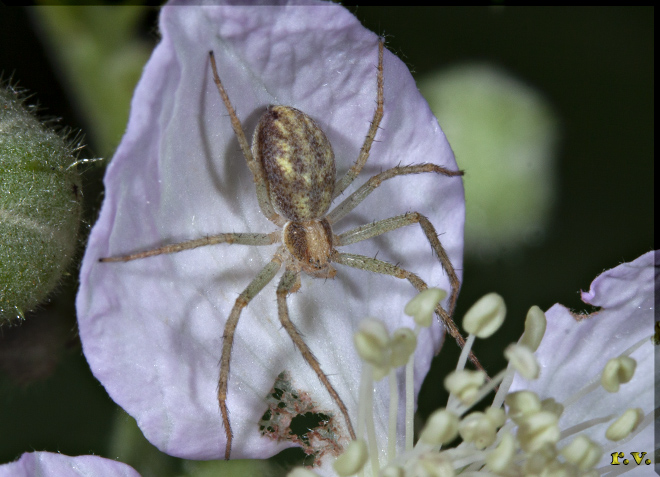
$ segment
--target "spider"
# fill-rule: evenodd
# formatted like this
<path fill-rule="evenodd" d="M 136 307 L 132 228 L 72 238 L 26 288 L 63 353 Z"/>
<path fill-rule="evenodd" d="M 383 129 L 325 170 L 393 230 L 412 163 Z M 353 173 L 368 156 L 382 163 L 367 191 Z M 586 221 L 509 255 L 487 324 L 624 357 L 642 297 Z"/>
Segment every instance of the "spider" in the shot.
<path fill-rule="evenodd" d="M 227 403 L 231 355 L 235 333 L 242 310 L 275 276 L 281 268 L 285 269 L 277 287 L 277 307 L 280 322 L 341 411 L 352 439 L 356 436 L 346 407 L 290 318 L 286 299 L 288 294 L 299 291 L 302 271 L 315 278 L 334 278 L 337 272 L 333 263 L 407 280 L 420 292 L 428 287 L 420 277 L 394 264 L 366 256 L 338 252 L 336 248 L 366 240 L 405 226 L 419 224 L 432 248 L 449 277 L 451 289 L 448 311 L 438 305 L 435 311 L 447 330 L 462 348 L 464 340 L 451 318 L 456 302 L 460 283 L 453 267 L 437 236 L 436 230 L 427 218 L 416 211 L 367 224 L 338 235 L 333 233 L 332 226 L 347 215 L 384 181 L 398 176 L 430 172 L 447 176 L 463 176 L 463 171 L 453 171 L 434 164 L 422 164 L 394 167 L 373 176 L 328 213 L 331 203 L 347 189 L 360 173 L 368 159 L 384 111 L 383 58 L 384 43 L 382 39 L 378 42 L 377 105 L 366 137 L 356 161 L 343 177 L 337 181 L 333 149 L 324 133 L 310 116 L 292 107 L 277 105 L 268 107 L 258 122 L 250 148 L 240 121 L 220 80 L 213 52 L 209 52 L 213 78 L 230 118 L 233 129 L 255 182 L 257 199 L 263 215 L 279 228 L 272 233 L 225 233 L 168 245 L 158 248 L 124 256 L 101 258 L 100 262 L 124 262 L 221 243 L 257 246 L 280 244 L 272 258 L 236 299 L 224 329 L 217 396 L 226 435 L 225 460 L 230 458 L 233 436 Z M 476 357 L 471 353 L 471 360 L 480 368 Z"/>

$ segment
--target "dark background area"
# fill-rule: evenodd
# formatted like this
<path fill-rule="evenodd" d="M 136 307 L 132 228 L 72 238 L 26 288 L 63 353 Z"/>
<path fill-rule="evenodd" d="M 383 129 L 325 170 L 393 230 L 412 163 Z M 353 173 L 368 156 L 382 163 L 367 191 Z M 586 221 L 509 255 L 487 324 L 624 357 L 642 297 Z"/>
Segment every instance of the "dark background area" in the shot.
<path fill-rule="evenodd" d="M 534 304 L 545 310 L 558 301 L 577 311 L 589 310 L 579 299 L 578 290 L 588 290 L 592 280 L 604 270 L 633 259 L 654 248 L 653 182 L 654 132 L 654 8 L 395 8 L 349 7 L 368 29 L 387 36 L 387 47 L 405 61 L 417 77 L 441 67 L 471 60 L 482 60 L 501 66 L 545 94 L 558 115 L 562 134 L 558 156 L 559 180 L 558 200 L 543 243 L 521 248 L 486 263 L 466 258 L 463 284 L 456 315 L 459 319 L 480 296 L 495 290 L 503 296 L 509 309 L 506 324 L 494 337 L 474 347 L 477 354 L 493 375 L 503 367 L 502 348 L 519 337 L 527 309 Z M 0 328 L 0 463 L 11 461 L 27 450 L 58 451 L 68 455 L 91 454 L 106 455 L 115 406 L 90 373 L 77 340 L 73 302 L 77 285 L 75 267 L 58 294 L 20 327 Z M 44 109 L 43 115 L 61 117 L 62 124 L 85 131 L 87 125 L 76 110 L 25 9 L 0 7 L 0 71 L 31 92 Z M 459 352 L 451 342 L 438 357 L 420 397 L 419 411 L 422 418 L 446 402 L 440 382 L 448 366 L 454 366 Z M 85 172 L 86 234 L 100 205 L 102 169 L 92 168 Z M 143 35 L 155 45 L 154 26 L 158 10 L 145 11 Z M 88 149 L 81 157 L 96 157 L 93 137 L 87 136 Z"/>

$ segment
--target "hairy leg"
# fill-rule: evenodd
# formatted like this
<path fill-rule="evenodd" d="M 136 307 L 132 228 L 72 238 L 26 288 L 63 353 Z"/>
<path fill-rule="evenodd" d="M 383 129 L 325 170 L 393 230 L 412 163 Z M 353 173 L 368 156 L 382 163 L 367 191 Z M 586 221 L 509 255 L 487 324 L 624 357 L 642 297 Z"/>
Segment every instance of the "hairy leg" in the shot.
<path fill-rule="evenodd" d="M 230 117 L 232 126 L 248 166 L 253 175 L 256 186 L 256 193 L 260 208 L 267 219 L 280 226 L 284 225 L 285 220 L 276 213 L 271 203 L 268 191 L 268 187 L 262 167 L 254 158 L 240 122 L 219 77 L 213 52 L 211 50 L 209 53 L 214 81 L 221 97 Z"/>
<path fill-rule="evenodd" d="M 218 400 L 221 412 L 227 440 L 225 450 L 225 459 L 230 459 L 231 447 L 233 436 L 230 423 L 228 408 L 226 403 L 227 397 L 227 389 L 230 371 L 230 362 L 234 336 L 241 312 L 247 305 L 272 279 L 280 268 L 282 263 L 280 256 L 280 249 L 275 255 L 272 261 L 266 265 L 238 297 L 231 311 L 226 323 L 223 336 L 222 351 L 220 363 L 220 371 L 218 389 Z"/>
<path fill-rule="evenodd" d="M 304 358 L 309 365 L 315 372 L 322 383 L 345 417 L 346 423 L 351 439 L 355 440 L 356 436 L 346 407 L 340 397 L 321 368 L 318 361 L 303 339 L 296 327 L 290 320 L 286 300 L 287 295 L 290 291 L 299 287 L 299 272 L 287 269 L 282 277 L 278 286 L 277 293 L 278 314 L 282 325 L 302 354 Z"/>
<path fill-rule="evenodd" d="M 367 161 L 369 156 L 370 150 L 383 115 L 383 108 L 384 104 L 383 93 L 384 86 L 383 79 L 383 58 L 384 40 L 380 38 L 378 48 L 379 53 L 377 79 L 377 105 L 371 123 L 371 125 L 366 137 L 357 160 L 342 178 L 335 184 L 335 188 L 333 194 L 333 199 L 340 195 L 353 181 L 359 174 Z"/>
<path fill-rule="evenodd" d="M 455 171 L 433 164 L 428 163 L 408 166 L 399 166 L 389 169 L 371 177 L 369 180 L 332 210 L 326 217 L 330 224 L 336 223 L 348 214 L 384 181 L 398 176 L 423 173 L 431 172 L 448 176 L 463 176 L 463 171 Z"/>
<path fill-rule="evenodd" d="M 381 260 L 360 255 L 335 252 L 332 257 L 332 261 L 338 263 L 354 268 L 392 276 L 401 279 L 406 279 L 420 292 L 425 290 L 429 287 L 420 277 L 400 267 Z M 447 322 L 442 316 L 447 316 L 445 312 L 439 304 L 435 310 L 437 315 L 440 317 L 447 331 L 456 341 L 461 348 L 463 348 L 465 341 L 453 321 L 450 318 Z M 482 366 L 473 352 L 470 352 L 469 358 L 477 368 L 483 370 Z"/>
<path fill-rule="evenodd" d="M 259 246 L 264 245 L 270 245 L 279 242 L 281 233 L 278 231 L 270 234 L 250 233 L 231 233 L 219 234 L 169 245 L 146 251 L 123 256 L 100 258 L 99 262 L 123 262 L 140 259 L 157 255 L 174 253 L 203 246 L 224 243 Z"/>
<path fill-rule="evenodd" d="M 452 264 L 438 237 L 436 230 L 429 220 L 424 216 L 416 212 L 412 212 L 361 226 L 337 236 L 335 243 L 336 246 L 343 246 L 362 241 L 408 225 L 419 224 L 428 240 L 434 253 L 435 253 L 449 277 L 451 288 L 449 308 L 446 313 L 443 309 L 441 317 L 444 323 L 451 322 L 451 317 L 454 311 L 460 286 L 460 282 Z"/>

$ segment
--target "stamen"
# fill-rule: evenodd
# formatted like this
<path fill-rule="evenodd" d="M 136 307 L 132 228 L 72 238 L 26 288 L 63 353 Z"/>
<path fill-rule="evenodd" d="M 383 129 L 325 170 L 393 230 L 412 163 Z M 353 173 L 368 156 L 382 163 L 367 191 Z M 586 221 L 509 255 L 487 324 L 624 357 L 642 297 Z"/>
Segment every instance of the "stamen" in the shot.
<path fill-rule="evenodd" d="M 463 320 L 463 327 L 469 334 L 473 334 L 482 339 L 490 337 L 503 323 L 506 313 L 506 307 L 503 299 L 498 293 L 489 293 L 477 301 L 466 313 Z"/>
<path fill-rule="evenodd" d="M 464 370 L 460 371 L 454 371 L 447 376 L 444 381 L 444 386 L 450 394 L 450 401 L 453 394 L 460 402 L 466 405 L 470 405 L 475 402 L 475 398 L 478 393 L 479 388 L 485 383 L 486 375 L 484 371 L 478 370 Z"/>
<path fill-rule="evenodd" d="M 519 391 L 506 395 L 505 402 L 509 408 L 508 415 L 516 424 L 520 424 L 528 417 L 540 411 L 541 411 L 541 401 L 536 393 L 529 391 Z"/>
<path fill-rule="evenodd" d="M 405 432 L 405 450 L 409 451 L 413 449 L 414 430 L 414 358 L 415 356 L 413 352 L 405 368 L 405 394 L 406 398 L 405 425 L 406 425 Z"/>
<path fill-rule="evenodd" d="M 434 288 L 428 288 L 417 295 L 405 306 L 404 313 L 409 316 L 412 316 L 417 324 L 423 327 L 429 327 L 432 323 L 433 314 L 437 305 L 446 297 L 447 293 L 445 290 Z"/>
<path fill-rule="evenodd" d="M 458 434 L 459 417 L 452 412 L 445 409 L 435 410 L 429 417 L 424 427 L 420 436 L 419 441 L 432 446 L 439 446 L 450 442 L 455 439 Z"/>
<path fill-rule="evenodd" d="M 617 392 L 619 390 L 620 384 L 629 382 L 632 378 L 637 364 L 635 360 L 627 356 L 620 356 L 620 357 L 609 360 L 605 366 L 601 378 L 601 384 L 605 390 L 611 393 Z"/>
<path fill-rule="evenodd" d="M 368 458 L 367 446 L 363 439 L 358 439 L 349 443 L 344 453 L 336 459 L 337 460 L 332 464 L 335 471 L 340 477 L 347 477 L 357 473 L 363 468 Z"/>
<path fill-rule="evenodd" d="M 533 452 L 538 450 L 546 444 L 556 444 L 560 437 L 560 431 L 558 425 L 558 419 L 556 415 L 550 412 L 544 411 L 540 411 L 528 417 L 519 425 L 517 437 L 523 450 L 527 452 Z"/>
<path fill-rule="evenodd" d="M 396 368 L 391 368 L 388 379 L 389 383 L 389 409 L 388 432 L 388 449 L 387 460 L 391 462 L 395 459 L 396 453 L 396 448 L 397 436 L 396 432 L 397 426 L 397 420 L 399 396 L 397 383 Z"/>
<path fill-rule="evenodd" d="M 503 410 L 489 408 L 486 413 L 480 412 L 474 412 L 463 418 L 459 425 L 459 432 L 464 441 L 473 443 L 478 450 L 482 450 L 494 443 L 497 435 L 497 428 L 503 424 L 505 418 Z"/>
<path fill-rule="evenodd" d="M 614 418 L 614 414 L 591 419 L 565 429 L 561 433 L 560 440 L 587 429 L 599 424 L 605 423 L 609 421 Z"/>
<path fill-rule="evenodd" d="M 515 455 L 516 448 L 514 436 L 509 433 L 505 433 L 502 438 L 502 439 L 495 449 L 486 456 L 486 467 L 490 470 L 496 472 L 501 472 L 510 468 L 512 462 Z"/>
<path fill-rule="evenodd" d="M 542 310 L 537 306 L 532 306 L 529 310 L 526 317 L 524 331 L 518 343 L 527 347 L 534 352 L 538 349 L 545 332 L 547 324 L 547 320 Z"/>
<path fill-rule="evenodd" d="M 613 441 L 618 441 L 623 439 L 635 430 L 644 417 L 644 411 L 640 408 L 631 408 L 626 411 L 613 423 L 608 428 L 605 435 L 608 440 Z"/>
<path fill-rule="evenodd" d="M 417 338 L 414 331 L 409 328 L 399 328 L 393 333 L 390 345 L 391 349 L 390 366 L 394 368 L 400 367 L 406 364 L 409 358 L 415 351 L 417 344 Z"/>
<path fill-rule="evenodd" d="M 378 367 L 382 367 L 387 366 L 389 359 L 388 347 L 390 342 L 390 338 L 387 330 L 384 324 L 379 320 L 372 318 L 364 319 L 360 324 L 359 329 L 354 336 L 354 342 L 357 352 L 364 361 Z"/>
<path fill-rule="evenodd" d="M 560 451 L 561 455 L 569 462 L 577 466 L 579 470 L 584 471 L 589 469 L 598 463 L 603 454 L 602 448 L 585 436 L 579 435 L 568 445 Z"/>
<path fill-rule="evenodd" d="M 532 351 L 524 345 L 516 344 L 511 344 L 504 350 L 504 355 L 515 370 L 524 378 L 528 380 L 533 380 L 538 378 L 540 370 L 538 363 Z"/>
<path fill-rule="evenodd" d="M 459 371 L 464 369 L 469 355 L 475 340 L 475 335 L 469 334 L 466 340 L 458 360 L 457 363 L 456 370 Z"/>

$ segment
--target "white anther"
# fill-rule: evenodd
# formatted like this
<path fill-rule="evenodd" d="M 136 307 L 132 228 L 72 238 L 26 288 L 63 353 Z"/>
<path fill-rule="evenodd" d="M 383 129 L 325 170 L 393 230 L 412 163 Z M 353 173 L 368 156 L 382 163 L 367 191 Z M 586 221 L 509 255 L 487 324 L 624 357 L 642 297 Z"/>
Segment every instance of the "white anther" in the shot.
<path fill-rule="evenodd" d="M 526 346 L 518 344 L 511 344 L 504 350 L 504 355 L 516 371 L 524 378 L 530 380 L 538 378 L 540 370 L 538 363 L 532 351 Z"/>
<path fill-rule="evenodd" d="M 502 427 L 506 421 L 506 414 L 502 408 L 496 408 L 490 407 L 486 409 L 485 413 L 488 418 L 493 424 L 497 428 Z"/>
<path fill-rule="evenodd" d="M 404 310 L 405 314 L 414 318 L 415 322 L 421 326 L 426 327 L 431 326 L 433 314 L 437 305 L 447 296 L 447 291 L 435 288 L 428 288 L 417 295 L 405 306 Z"/>
<path fill-rule="evenodd" d="M 503 323 L 506 313 L 506 307 L 503 299 L 498 293 L 489 293 L 478 300 L 466 313 L 463 320 L 463 327 L 468 333 L 473 334 L 482 339 L 491 336 Z"/>
<path fill-rule="evenodd" d="M 395 367 L 399 367 L 405 365 L 415 350 L 417 345 L 417 338 L 413 330 L 409 328 L 399 328 L 393 333 L 390 345 L 391 347 L 391 355 L 390 366 Z"/>
<path fill-rule="evenodd" d="M 496 438 L 497 428 L 490 418 L 485 414 L 481 412 L 473 412 L 465 417 L 459 424 L 459 432 L 464 441 L 473 443 L 477 449 L 482 450 L 494 443 Z"/>
<path fill-rule="evenodd" d="M 516 424 L 520 424 L 525 418 L 537 412 L 541 411 L 542 406 L 540 399 L 536 393 L 529 391 L 519 391 L 506 395 L 505 402 L 509 409 L 509 416 Z"/>
<path fill-rule="evenodd" d="M 419 439 L 422 442 L 434 446 L 446 444 L 455 439 L 458 434 L 458 430 L 459 420 L 458 416 L 451 412 L 444 409 L 434 411 L 426 422 Z"/>
<path fill-rule="evenodd" d="M 365 464 L 368 458 L 367 444 L 364 440 L 358 439 L 349 443 L 344 453 L 335 460 L 333 467 L 337 474 L 342 477 L 346 477 L 355 474 L 361 470 Z"/>
<path fill-rule="evenodd" d="M 541 342 L 545 332 L 547 324 L 547 321 L 544 312 L 537 306 L 532 306 L 529 310 L 526 317 L 523 334 L 518 342 L 519 344 L 527 346 L 533 352 L 537 350 Z"/>
<path fill-rule="evenodd" d="M 558 425 L 558 419 L 555 414 L 547 411 L 541 411 L 525 418 L 518 428 L 517 437 L 522 449 L 529 453 L 539 449 L 545 444 L 554 444 L 559 441 L 560 433 Z"/>
<path fill-rule="evenodd" d="M 444 383 L 445 388 L 459 399 L 463 404 L 467 405 L 472 404 L 475 398 L 478 394 L 479 388 L 484 385 L 486 377 L 485 372 L 480 370 L 474 371 L 470 370 L 453 371 L 445 378 Z"/>
<path fill-rule="evenodd" d="M 542 472 L 557 458 L 557 450 L 554 444 L 547 443 L 542 445 L 536 450 L 528 454 L 523 466 L 523 475 L 542 475 Z"/>
<path fill-rule="evenodd" d="M 626 437 L 635 430 L 644 417 L 644 411 L 640 408 L 630 408 L 623 413 L 617 420 L 608 427 L 605 435 L 608 440 L 613 441 L 618 441 Z"/>
<path fill-rule="evenodd" d="M 394 465 L 389 465 L 380 471 L 379 477 L 405 477 L 405 473 L 404 469 L 398 466 Z"/>
<path fill-rule="evenodd" d="M 591 468 L 597 464 L 603 454 L 602 448 L 585 436 L 579 434 L 574 440 L 560 451 L 561 455 L 569 462 L 577 466 L 579 470 L 583 471 Z"/>
<path fill-rule="evenodd" d="M 501 441 L 494 450 L 487 455 L 486 460 L 486 467 L 493 472 L 502 472 L 510 468 L 516 451 L 515 438 L 509 433 L 505 433 L 503 436 Z"/>
<path fill-rule="evenodd" d="M 365 361 L 375 366 L 380 367 L 387 366 L 389 359 L 389 346 L 390 340 L 388 332 L 384 324 L 379 320 L 372 318 L 364 319 L 360 324 L 359 329 L 354 336 L 354 343 L 360 357 Z"/>
<path fill-rule="evenodd" d="M 430 452 L 421 456 L 416 463 L 413 475 L 427 477 L 454 477 L 455 474 L 452 462 L 439 453 L 434 452 Z"/>
<path fill-rule="evenodd" d="M 620 384 L 629 382 L 633 377 L 636 366 L 636 362 L 634 359 L 627 356 L 621 356 L 617 358 L 610 359 L 605 366 L 601 378 L 601 384 L 606 391 L 613 393 L 619 391 Z"/>
<path fill-rule="evenodd" d="M 287 474 L 287 477 L 318 477 L 318 474 L 315 473 L 303 467 L 297 467 L 293 469 Z"/>
<path fill-rule="evenodd" d="M 560 418 L 564 411 L 564 405 L 556 401 L 552 398 L 545 398 L 541 403 L 541 410 L 551 412 L 557 416 L 557 418 Z"/>

